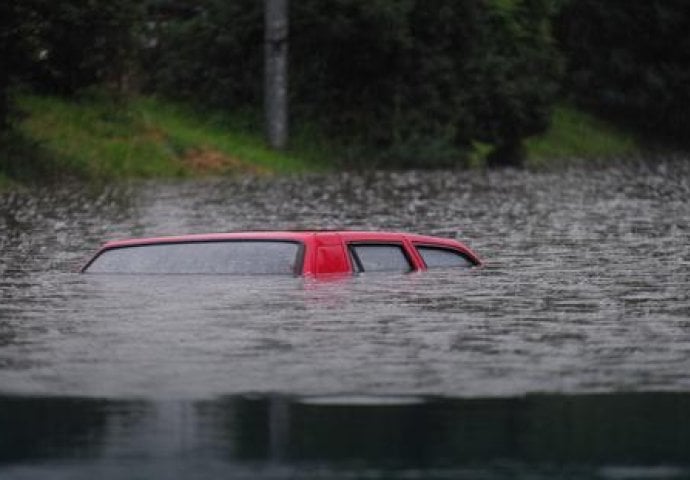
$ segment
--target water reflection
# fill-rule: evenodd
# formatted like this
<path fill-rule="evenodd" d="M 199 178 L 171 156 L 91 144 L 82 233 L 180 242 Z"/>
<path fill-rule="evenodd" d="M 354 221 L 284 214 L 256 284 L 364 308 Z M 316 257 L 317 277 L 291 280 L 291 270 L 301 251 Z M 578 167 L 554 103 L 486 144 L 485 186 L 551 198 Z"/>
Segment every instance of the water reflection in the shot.
<path fill-rule="evenodd" d="M 547 478 L 551 475 L 568 473 L 567 478 L 686 478 L 690 473 L 690 394 L 671 393 L 591 395 L 535 395 L 513 398 L 368 397 L 339 397 L 235 396 L 196 401 L 149 401 L 60 398 L 0 397 L 0 475 L 3 479 L 32 478 L 49 469 L 59 478 L 74 474 L 83 479 L 97 471 L 101 478 L 120 478 L 125 468 L 137 472 L 138 478 L 162 478 L 158 475 L 176 471 L 170 478 L 181 478 L 193 471 L 193 478 L 212 478 L 216 475 L 247 475 L 256 478 Z"/>
<path fill-rule="evenodd" d="M 0 466 L 26 462 L 31 463 L 37 460 L 59 460 L 71 458 L 96 458 L 108 455 L 108 447 L 115 441 L 117 426 L 130 425 L 140 422 L 152 413 L 152 406 L 139 402 L 60 397 L 54 398 L 28 397 L 0 397 Z"/>

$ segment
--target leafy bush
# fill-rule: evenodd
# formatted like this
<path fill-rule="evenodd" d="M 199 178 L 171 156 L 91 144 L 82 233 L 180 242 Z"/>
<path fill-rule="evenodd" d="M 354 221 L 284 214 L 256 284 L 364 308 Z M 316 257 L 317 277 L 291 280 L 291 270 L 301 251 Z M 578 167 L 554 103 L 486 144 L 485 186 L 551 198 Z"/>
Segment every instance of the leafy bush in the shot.
<path fill-rule="evenodd" d="M 473 138 L 496 146 L 490 160 L 496 163 L 519 163 L 523 157 L 521 139 L 544 131 L 549 124 L 561 77 L 561 59 L 551 35 L 551 18 L 555 13 L 554 3 L 549 0 L 529 0 L 523 1 L 503 0 L 488 3 L 481 13 L 477 55 L 472 56 L 467 63 L 467 76 L 470 85 L 469 110 L 473 116 Z"/>
<path fill-rule="evenodd" d="M 107 85 L 111 92 L 121 94 L 135 88 L 137 58 L 141 45 L 141 33 L 145 18 L 143 5 L 138 0 L 121 0 L 117 2 L 106 0 L 3 0 L 0 4 L 0 57 L 3 63 L 0 69 L 0 130 L 6 130 L 11 126 L 12 108 L 9 92 L 13 85 L 20 84 L 40 91 L 71 95 L 86 87 Z"/>
<path fill-rule="evenodd" d="M 611 0 L 604 2 L 596 0 L 568 1 L 557 19 L 557 34 L 568 61 L 567 85 L 580 103 L 600 113 L 639 127 L 687 140 L 690 129 L 690 124 L 687 120 L 690 106 L 690 10 L 686 0 L 655 0 L 641 1 Z"/>
<path fill-rule="evenodd" d="M 453 156 L 476 139 L 513 148 L 522 138 L 546 128 L 558 81 L 559 58 L 549 33 L 549 0 L 332 0 L 301 0 L 291 2 L 290 23 L 290 85 L 292 117 L 300 122 L 315 123 L 330 136 L 380 154 L 380 158 L 395 161 L 395 155 L 424 157 L 424 147 L 415 148 L 416 139 L 422 139 L 421 145 L 431 145 L 435 155 L 446 162 L 451 151 Z M 178 97 L 200 100 L 215 107 L 260 108 L 262 103 L 263 33 L 262 2 L 251 0 L 205 0 L 196 2 L 197 14 L 171 16 L 158 24 L 156 45 L 147 63 L 152 69 L 150 89 Z"/>
<path fill-rule="evenodd" d="M 139 47 L 139 38 L 144 18 L 144 9 L 138 0 L 120 0 L 116 2 L 105 0 L 31 0 L 39 20 L 37 38 L 39 59 L 34 68 L 35 82 L 45 89 L 53 92 L 71 94 L 83 88 L 97 84 L 107 84 L 118 90 L 126 90 L 134 80 L 136 58 Z"/>
<path fill-rule="evenodd" d="M 263 88 L 263 2 L 254 0 L 202 0 L 180 4 L 173 8 L 170 2 L 161 2 L 161 6 L 152 9 L 152 27 L 147 33 L 152 42 L 145 55 L 148 74 L 148 89 L 176 98 L 193 99 L 214 107 L 235 108 L 249 105 L 260 108 Z"/>
<path fill-rule="evenodd" d="M 5 130 L 9 125 L 11 105 L 9 93 L 12 86 L 21 72 L 25 71 L 29 63 L 27 53 L 30 49 L 31 41 L 31 34 L 30 12 L 20 0 L 7 0 L 0 3 L 0 57 L 2 61 L 2 68 L 0 68 L 0 131 Z"/>

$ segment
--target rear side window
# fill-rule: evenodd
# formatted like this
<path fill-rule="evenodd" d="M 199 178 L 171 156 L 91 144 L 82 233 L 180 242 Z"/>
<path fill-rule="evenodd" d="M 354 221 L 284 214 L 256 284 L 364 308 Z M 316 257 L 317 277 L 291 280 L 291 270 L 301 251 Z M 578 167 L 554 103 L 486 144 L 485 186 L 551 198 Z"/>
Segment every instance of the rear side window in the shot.
<path fill-rule="evenodd" d="M 220 242 L 165 243 L 116 248 L 104 251 L 84 270 L 89 273 L 164 274 L 271 274 L 292 275 L 301 273 L 300 255 L 301 247 L 299 243 L 276 241 L 228 241 Z"/>
<path fill-rule="evenodd" d="M 468 258 L 460 252 L 452 249 L 438 247 L 416 246 L 417 249 L 428 269 L 441 268 L 468 268 L 474 266 L 474 263 Z"/>
<path fill-rule="evenodd" d="M 401 245 L 391 244 L 355 244 L 350 246 L 350 250 L 356 270 L 367 272 L 380 272 L 384 271 L 399 272 L 404 272 L 411 271 L 412 267 Z"/>

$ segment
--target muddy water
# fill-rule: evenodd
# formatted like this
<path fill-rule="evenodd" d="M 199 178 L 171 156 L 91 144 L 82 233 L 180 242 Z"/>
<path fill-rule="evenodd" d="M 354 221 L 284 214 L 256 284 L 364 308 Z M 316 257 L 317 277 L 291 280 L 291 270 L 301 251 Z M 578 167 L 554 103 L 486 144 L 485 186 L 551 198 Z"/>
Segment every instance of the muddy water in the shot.
<path fill-rule="evenodd" d="M 0 402 L 7 414 L 0 419 L 0 478 L 40 478 L 48 468 L 54 475 L 122 478 L 132 457 L 143 478 L 174 477 L 216 478 L 222 472 L 250 477 L 352 477 L 504 478 L 562 473 L 590 478 L 674 478 L 690 476 L 690 427 L 687 414 L 690 387 L 690 163 L 679 159 L 594 170 L 574 169 L 559 173 L 499 172 L 434 172 L 343 174 L 289 178 L 258 178 L 132 183 L 93 187 L 71 184 L 0 194 Z M 484 270 L 403 275 L 366 275 L 329 283 L 298 279 L 233 278 L 213 276 L 135 278 L 79 275 L 74 272 L 103 239 L 256 228 L 344 228 L 405 230 L 466 240 L 489 264 Z"/>

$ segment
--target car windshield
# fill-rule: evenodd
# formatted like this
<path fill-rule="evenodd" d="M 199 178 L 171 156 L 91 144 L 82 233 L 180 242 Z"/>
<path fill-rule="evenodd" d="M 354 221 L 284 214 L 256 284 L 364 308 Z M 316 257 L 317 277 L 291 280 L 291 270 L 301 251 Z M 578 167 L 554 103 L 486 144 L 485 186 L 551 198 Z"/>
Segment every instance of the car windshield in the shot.
<path fill-rule="evenodd" d="M 295 242 L 277 241 L 236 241 L 193 242 L 183 243 L 165 243 L 120 247 L 105 250 L 85 268 L 86 273 L 142 274 L 273 274 L 291 275 L 300 274 L 301 267 L 298 263 L 300 244 Z"/>

